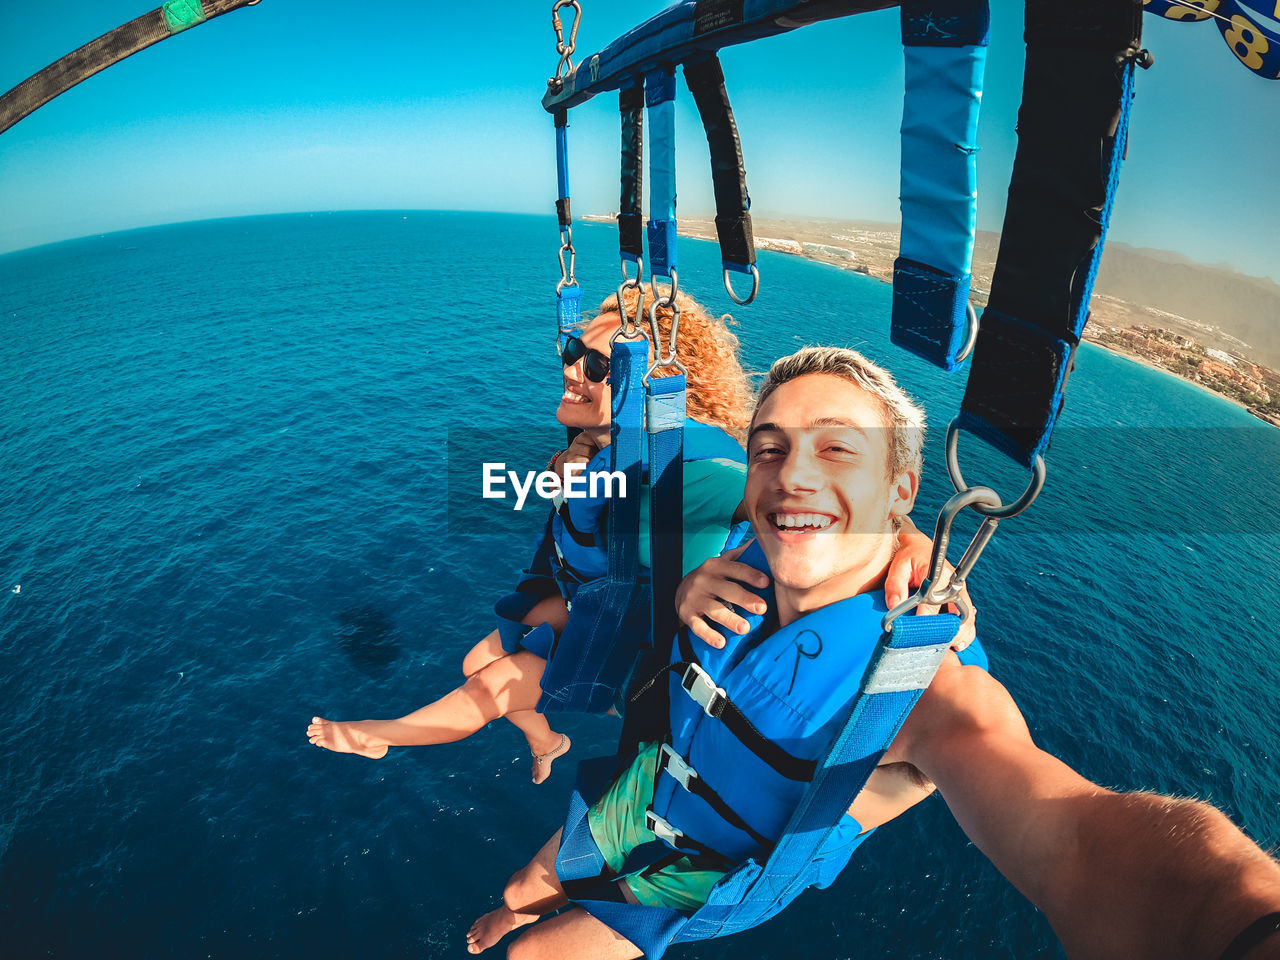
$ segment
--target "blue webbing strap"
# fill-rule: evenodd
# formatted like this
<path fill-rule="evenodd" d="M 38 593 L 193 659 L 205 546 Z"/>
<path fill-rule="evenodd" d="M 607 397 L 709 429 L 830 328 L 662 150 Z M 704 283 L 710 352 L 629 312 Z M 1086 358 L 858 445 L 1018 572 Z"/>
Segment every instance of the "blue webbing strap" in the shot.
<path fill-rule="evenodd" d="M 900 254 L 895 262 L 891 335 L 893 342 L 948 370 L 954 370 L 968 338 L 967 308 L 976 217 L 976 140 L 989 28 L 989 10 L 986 0 L 918 0 L 901 4 L 901 26 L 906 62 L 906 85 L 902 125 L 901 200 L 902 222 Z"/>
<path fill-rule="evenodd" d="M 645 96 L 650 128 L 649 157 L 650 187 L 650 216 L 648 226 L 650 277 L 670 277 L 677 267 L 676 256 L 675 129 L 674 102 L 675 90 L 674 71 L 670 68 L 660 68 L 645 75 Z"/>
<path fill-rule="evenodd" d="M 643 339 L 630 341 L 619 339 L 613 342 L 610 365 L 610 384 L 612 392 L 612 415 L 610 456 L 611 470 L 625 474 L 626 495 L 610 500 L 608 519 L 608 575 L 611 580 L 629 583 L 635 581 L 638 571 L 639 525 L 642 479 L 642 444 L 644 404 L 644 388 L 642 382 L 648 359 L 648 341 Z"/>
<path fill-rule="evenodd" d="M 575 283 L 563 285 L 557 294 L 557 316 L 559 345 L 562 350 L 569 334 L 579 327 L 581 322 L 581 290 L 579 285 Z"/>
<path fill-rule="evenodd" d="M 732 904 L 710 904 L 700 910 L 676 940 L 701 939 L 737 931 L 760 912 L 741 906 L 754 903 L 761 910 L 796 895 L 813 878 L 805 869 L 822 851 L 935 674 L 959 628 L 959 618 L 949 613 L 930 616 L 899 617 L 871 665 L 845 724 L 838 733 L 760 874 L 751 882 L 748 890 Z"/>
<path fill-rule="evenodd" d="M 1142 6 L 1135 0 L 1078 0 L 1067 8 L 1053 0 L 1026 0 L 1027 53 L 1018 132 L 1019 141 L 1000 246 L 988 306 L 984 312 L 959 424 L 1028 467 L 1046 452 L 1084 326 L 1126 143 L 1136 61 L 1144 60 L 1140 50 Z"/>
<path fill-rule="evenodd" d="M 608 507 L 608 575 L 581 586 L 573 596 L 570 619 L 550 651 L 541 681 L 543 693 L 536 706 L 541 713 L 556 711 L 603 714 L 616 703 L 641 649 L 649 642 L 648 622 L 649 610 L 648 584 L 639 582 L 638 549 L 642 470 L 643 394 L 642 378 L 647 365 L 648 341 L 613 341 L 610 380 L 613 396 L 610 467 L 625 477 L 625 496 L 612 496 Z"/>
<path fill-rule="evenodd" d="M 707 903 L 690 916 L 675 910 L 618 903 L 614 897 L 608 867 L 590 834 L 584 797 L 598 797 L 617 774 L 616 757 L 583 761 L 555 866 L 567 893 L 608 926 L 621 930 L 650 957 L 660 957 L 670 943 L 708 939 L 744 930 L 768 918 L 816 877 L 808 868 L 822 852 L 941 663 L 959 626 L 959 618 L 948 613 L 934 616 L 899 618 L 867 672 L 861 691 L 777 844 L 763 866 L 753 861 L 737 866 L 714 888 Z M 646 843 L 635 851 L 651 859 L 663 851 Z"/>
<path fill-rule="evenodd" d="M 686 413 L 686 378 L 682 373 L 674 376 L 648 379 L 646 399 L 646 425 L 649 447 L 649 520 L 652 597 L 652 628 L 657 657 L 664 663 L 669 659 L 671 641 L 679 627 L 674 605 L 675 592 L 683 575 L 683 438 Z"/>
<path fill-rule="evenodd" d="M 571 243 L 571 209 L 570 204 L 567 147 L 567 110 L 562 109 L 555 112 L 557 172 L 557 184 L 558 188 L 556 206 L 561 237 L 563 258 L 563 246 L 566 242 Z M 557 304 L 558 348 L 562 349 L 569 334 L 580 325 L 581 319 L 580 305 L 581 289 L 574 279 L 571 268 L 557 287 Z"/>

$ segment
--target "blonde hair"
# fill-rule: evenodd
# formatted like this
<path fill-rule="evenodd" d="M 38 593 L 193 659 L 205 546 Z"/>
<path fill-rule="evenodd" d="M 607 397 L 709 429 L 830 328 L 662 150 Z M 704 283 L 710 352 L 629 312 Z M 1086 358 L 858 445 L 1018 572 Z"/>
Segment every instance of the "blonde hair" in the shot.
<path fill-rule="evenodd" d="M 700 422 L 716 426 L 743 442 L 752 414 L 754 391 L 749 377 L 742 367 L 738 354 L 740 341 L 727 325 L 728 316 L 715 318 L 688 295 L 677 292 L 676 303 L 680 312 L 677 351 L 678 360 L 685 366 L 688 386 L 687 405 L 689 417 Z M 656 314 L 660 336 L 665 343 L 671 332 L 672 312 L 671 307 L 660 307 Z M 628 287 L 622 295 L 628 318 L 634 316 L 639 296 L 638 289 Z M 599 315 L 619 315 L 617 296 L 613 295 L 601 304 Z M 639 323 L 640 330 L 650 339 L 648 316 L 649 295 L 646 289 L 646 301 Z M 662 345 L 654 345 L 655 351 L 662 351 Z"/>
<path fill-rule="evenodd" d="M 889 443 L 888 470 L 891 478 L 905 471 L 920 475 L 925 431 L 925 414 L 888 372 L 853 349 L 810 346 L 774 362 L 761 385 L 757 402 L 757 411 L 772 392 L 784 383 L 809 374 L 828 374 L 847 380 L 878 399 L 884 410 Z"/>

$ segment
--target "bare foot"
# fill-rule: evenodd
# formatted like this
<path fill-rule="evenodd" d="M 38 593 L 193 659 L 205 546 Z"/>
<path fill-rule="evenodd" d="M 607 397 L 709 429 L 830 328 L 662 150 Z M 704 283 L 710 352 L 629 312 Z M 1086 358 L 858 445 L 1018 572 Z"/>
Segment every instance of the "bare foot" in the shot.
<path fill-rule="evenodd" d="M 467 935 L 468 944 L 467 949 L 470 954 L 478 954 L 496 944 L 511 931 L 538 920 L 539 914 L 524 914 L 516 913 L 504 905 L 487 913 L 474 922 Z"/>
<path fill-rule="evenodd" d="M 567 735 L 561 734 L 558 742 L 554 748 L 543 754 L 533 753 L 532 772 L 532 779 L 534 784 L 540 784 L 550 777 L 552 761 L 563 755 L 571 748 L 571 741 Z"/>
<path fill-rule="evenodd" d="M 364 721 L 343 722 L 329 721 L 319 717 L 314 717 L 306 732 L 310 743 L 335 752 L 356 754 L 373 759 L 379 759 L 385 756 L 388 751 L 388 744 L 374 741 L 363 729 Z"/>

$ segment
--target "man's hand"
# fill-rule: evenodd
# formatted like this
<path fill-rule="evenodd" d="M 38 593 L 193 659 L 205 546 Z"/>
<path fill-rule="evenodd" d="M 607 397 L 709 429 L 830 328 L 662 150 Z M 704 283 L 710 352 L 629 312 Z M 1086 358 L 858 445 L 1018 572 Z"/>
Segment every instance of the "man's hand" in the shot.
<path fill-rule="evenodd" d="M 726 641 L 711 623 L 718 623 L 740 636 L 748 632 L 748 623 L 731 608 L 730 603 L 759 616 L 766 611 L 766 602 L 746 588 L 744 584 L 762 588 L 769 585 L 768 576 L 752 567 L 736 560 L 749 544 L 745 544 L 718 557 L 711 558 L 692 571 L 683 579 L 676 592 L 676 606 L 679 619 L 697 636 L 713 647 L 722 649 Z"/>
<path fill-rule="evenodd" d="M 904 518 L 898 537 L 898 548 L 890 564 L 885 583 L 885 600 L 890 610 L 907 599 L 928 575 L 932 557 L 932 540 L 918 529 L 908 518 Z M 957 652 L 964 650 L 976 638 L 976 611 L 974 617 L 964 623 L 951 646 Z M 932 615 L 939 611 L 939 606 L 922 604 L 914 611 L 918 615 Z M 947 562 L 944 566 L 944 576 L 948 582 L 955 569 Z M 967 588 L 961 592 L 967 602 L 972 605 Z M 957 612 L 954 604 L 948 604 L 948 612 Z"/>

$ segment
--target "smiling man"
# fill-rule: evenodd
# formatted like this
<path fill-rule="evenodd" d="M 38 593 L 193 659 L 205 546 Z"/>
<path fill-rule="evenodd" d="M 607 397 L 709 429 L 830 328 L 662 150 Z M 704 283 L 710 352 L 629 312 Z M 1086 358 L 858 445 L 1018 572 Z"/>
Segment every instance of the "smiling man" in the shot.
<path fill-rule="evenodd" d="M 912 509 L 918 485 L 923 415 L 886 372 L 849 350 L 808 348 L 775 363 L 762 386 L 749 437 L 745 506 L 757 541 L 733 567 L 745 584 L 772 577 L 772 592 L 734 594 L 746 614 L 770 608 L 744 632 L 729 627 L 705 642 L 682 636 L 672 674 L 668 733 L 663 743 L 646 744 L 614 778 L 589 792 L 587 763 L 567 823 L 506 886 L 503 905 L 477 921 L 468 935 L 469 951 L 479 953 L 513 930 L 568 905 L 566 875 L 576 906 L 526 931 L 509 949 L 514 958 L 626 958 L 659 955 L 710 899 L 718 905 L 748 862 L 765 862 L 849 708 L 880 638 L 884 584 L 901 519 Z M 1044 911 L 1071 955 L 1102 957 L 1278 957 L 1280 941 L 1280 868 L 1217 811 L 1204 804 L 1145 794 L 1118 794 L 1097 786 L 1033 745 L 1024 720 L 1005 689 L 985 671 L 981 654 L 971 650 L 962 659 L 951 653 L 816 857 L 773 909 L 780 909 L 800 885 L 827 885 L 868 833 L 938 790 L 970 838 L 1018 888 Z M 585 859 L 604 868 L 589 889 L 576 868 Z M 690 577 L 723 584 L 723 572 Z"/>

